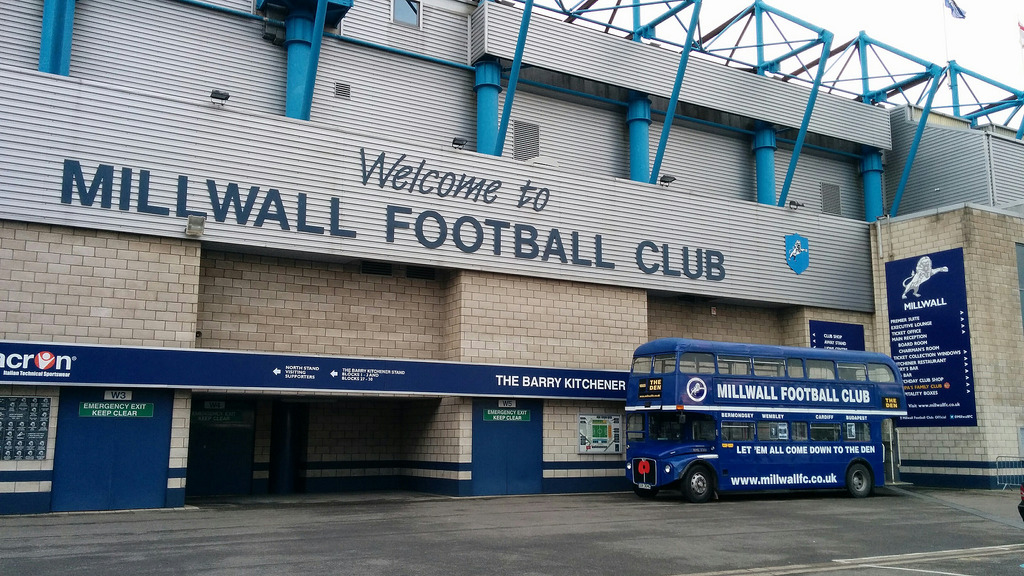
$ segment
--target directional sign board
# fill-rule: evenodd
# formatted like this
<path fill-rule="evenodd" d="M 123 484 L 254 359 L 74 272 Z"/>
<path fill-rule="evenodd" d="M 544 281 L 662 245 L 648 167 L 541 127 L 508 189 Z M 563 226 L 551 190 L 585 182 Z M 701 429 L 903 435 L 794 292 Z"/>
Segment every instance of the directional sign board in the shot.
<path fill-rule="evenodd" d="M 959 248 L 886 263 L 886 274 L 891 354 L 902 374 L 907 401 L 908 415 L 900 418 L 899 426 L 976 426 L 977 422 L 963 251 Z"/>

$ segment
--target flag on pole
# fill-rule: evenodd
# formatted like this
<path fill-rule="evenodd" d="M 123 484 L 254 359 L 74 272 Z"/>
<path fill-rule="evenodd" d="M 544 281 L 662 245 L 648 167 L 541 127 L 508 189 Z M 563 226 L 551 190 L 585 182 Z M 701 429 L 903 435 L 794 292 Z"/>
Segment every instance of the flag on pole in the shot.
<path fill-rule="evenodd" d="M 964 19 L 966 16 L 964 11 L 956 4 L 955 0 L 944 0 L 945 5 L 950 11 L 952 16 L 957 19 Z"/>

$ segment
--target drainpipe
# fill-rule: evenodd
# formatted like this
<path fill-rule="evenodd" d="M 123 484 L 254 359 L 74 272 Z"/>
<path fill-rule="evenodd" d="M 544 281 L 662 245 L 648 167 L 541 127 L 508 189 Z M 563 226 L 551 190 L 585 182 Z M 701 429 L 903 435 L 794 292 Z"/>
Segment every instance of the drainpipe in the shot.
<path fill-rule="evenodd" d="M 501 67 L 499 62 L 491 57 L 477 62 L 475 66 L 476 116 L 476 130 L 477 152 L 490 155 L 497 155 L 497 145 L 499 110 L 499 95 L 501 91 Z"/>
<path fill-rule="evenodd" d="M 860 164 L 860 172 L 862 176 L 865 213 L 865 220 L 870 223 L 876 221 L 878 217 L 883 215 L 882 182 L 883 165 L 881 152 L 875 148 L 865 147 Z"/>
<path fill-rule="evenodd" d="M 69 76 L 75 4 L 75 0 L 44 0 L 38 69 L 42 72 Z"/>
<path fill-rule="evenodd" d="M 757 200 L 758 204 L 776 205 L 775 152 L 777 148 L 775 130 L 771 125 L 758 121 L 755 125 L 752 147 L 755 157 L 755 171 Z"/>
<path fill-rule="evenodd" d="M 651 123 L 651 102 L 647 95 L 639 92 L 630 91 L 626 121 L 628 126 L 630 179 L 639 182 L 646 182 L 650 181 L 649 127 Z"/>

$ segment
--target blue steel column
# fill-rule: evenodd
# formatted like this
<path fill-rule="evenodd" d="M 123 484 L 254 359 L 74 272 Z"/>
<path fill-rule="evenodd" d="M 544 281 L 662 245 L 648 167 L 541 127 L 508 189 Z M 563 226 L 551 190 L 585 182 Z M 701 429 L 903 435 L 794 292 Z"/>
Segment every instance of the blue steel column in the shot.
<path fill-rule="evenodd" d="M 499 116 L 499 95 L 501 91 L 501 67 L 498 61 L 490 58 L 476 63 L 475 68 L 476 114 L 476 130 L 477 152 L 490 155 L 497 155 L 498 122 Z"/>
<path fill-rule="evenodd" d="M 629 149 L 630 179 L 639 182 L 648 182 L 650 175 L 650 156 L 649 127 L 651 123 L 651 102 L 645 93 L 630 91 L 627 115 L 627 123 L 629 135 Z"/>
<path fill-rule="evenodd" d="M 45 0 L 43 11 L 38 70 L 42 72 L 69 76 L 75 4 L 75 0 Z"/>
<path fill-rule="evenodd" d="M 755 157 L 755 169 L 757 200 L 759 204 L 775 205 L 776 199 L 775 154 L 777 147 L 775 129 L 769 124 L 760 121 L 755 124 L 754 138 L 752 146 Z"/>
<path fill-rule="evenodd" d="M 863 183 L 865 218 L 867 222 L 875 222 L 883 213 L 882 176 L 883 171 L 882 154 L 879 150 L 865 146 L 863 152 L 860 167 Z"/>

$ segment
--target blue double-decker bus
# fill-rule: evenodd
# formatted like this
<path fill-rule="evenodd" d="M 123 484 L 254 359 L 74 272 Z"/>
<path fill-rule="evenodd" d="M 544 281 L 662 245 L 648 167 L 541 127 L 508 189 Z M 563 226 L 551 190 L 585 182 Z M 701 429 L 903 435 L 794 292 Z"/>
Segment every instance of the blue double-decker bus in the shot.
<path fill-rule="evenodd" d="M 716 492 L 845 488 L 855 497 L 865 497 L 885 482 L 883 428 L 892 429 L 889 420 L 907 413 L 901 374 L 890 357 L 875 353 L 717 342 L 666 337 L 643 345 L 635 350 L 627 390 L 627 473 L 638 496 L 653 497 L 662 489 L 677 489 L 691 502 L 707 502 Z"/>

